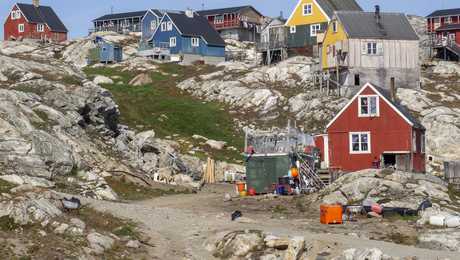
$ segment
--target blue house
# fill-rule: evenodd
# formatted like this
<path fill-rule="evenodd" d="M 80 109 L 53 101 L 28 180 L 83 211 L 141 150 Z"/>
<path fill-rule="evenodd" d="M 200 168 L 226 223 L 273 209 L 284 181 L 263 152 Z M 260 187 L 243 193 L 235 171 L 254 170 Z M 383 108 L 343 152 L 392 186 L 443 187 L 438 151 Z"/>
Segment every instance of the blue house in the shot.
<path fill-rule="evenodd" d="M 149 40 L 152 48 L 149 52 L 144 52 L 144 56 L 150 56 L 155 59 L 166 60 L 174 62 L 181 62 L 185 64 L 191 64 L 197 62 L 211 64 L 216 64 L 225 60 L 225 43 L 219 34 L 209 23 L 206 18 L 197 14 L 190 10 L 184 12 L 172 12 L 168 11 L 164 13 L 159 25 Z"/>
<path fill-rule="evenodd" d="M 90 64 L 99 63 L 112 63 L 121 62 L 123 58 L 123 49 L 121 45 L 106 41 L 101 37 L 97 36 L 94 42 L 97 48 L 91 49 L 88 57 L 88 61 Z"/>
<path fill-rule="evenodd" d="M 145 14 L 142 19 L 141 22 L 141 31 L 142 33 L 141 40 L 145 42 L 146 41 L 151 38 L 153 34 L 157 28 L 160 23 L 161 18 L 162 19 L 164 12 L 157 9 L 149 9 Z"/>

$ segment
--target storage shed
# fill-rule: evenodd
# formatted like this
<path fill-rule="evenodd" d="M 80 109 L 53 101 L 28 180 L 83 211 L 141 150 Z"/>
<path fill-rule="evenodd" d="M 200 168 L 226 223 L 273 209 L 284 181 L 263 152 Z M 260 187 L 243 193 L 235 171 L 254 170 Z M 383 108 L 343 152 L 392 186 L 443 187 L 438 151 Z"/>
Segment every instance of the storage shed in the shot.
<path fill-rule="evenodd" d="M 96 48 L 90 51 L 90 54 L 88 58 L 90 64 L 99 63 L 112 63 L 121 62 L 123 59 L 123 49 L 121 45 L 114 43 L 106 41 L 100 37 L 96 37 L 94 41 Z"/>

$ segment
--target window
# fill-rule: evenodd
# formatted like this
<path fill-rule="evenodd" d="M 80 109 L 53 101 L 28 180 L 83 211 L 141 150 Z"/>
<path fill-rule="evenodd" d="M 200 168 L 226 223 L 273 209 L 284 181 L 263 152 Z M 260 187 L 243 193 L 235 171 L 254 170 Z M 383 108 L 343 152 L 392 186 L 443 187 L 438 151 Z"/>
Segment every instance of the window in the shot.
<path fill-rule="evenodd" d="M 303 7 L 303 15 L 305 16 L 312 15 L 312 4 L 310 3 L 308 4 L 304 4 Z"/>
<path fill-rule="evenodd" d="M 220 24 L 224 23 L 224 16 L 222 15 L 218 15 L 220 16 L 216 16 L 214 22 L 216 24 Z"/>
<path fill-rule="evenodd" d="M 312 37 L 317 35 L 317 32 L 321 30 L 321 25 L 319 24 L 314 24 L 310 26 L 310 34 Z"/>
<path fill-rule="evenodd" d="M 194 47 L 199 47 L 199 38 L 193 37 L 191 39 L 191 45 Z"/>
<path fill-rule="evenodd" d="M 21 17 L 21 12 L 18 10 L 14 10 L 16 11 L 12 11 L 11 14 L 11 19 L 13 20 L 20 19 Z"/>
<path fill-rule="evenodd" d="M 157 21 L 156 20 L 152 20 L 154 21 L 151 21 L 150 26 L 151 31 L 154 31 L 156 29 L 157 25 Z"/>
<path fill-rule="evenodd" d="M 359 74 L 355 74 L 354 77 L 354 85 L 356 86 L 360 86 L 360 75 Z"/>
<path fill-rule="evenodd" d="M 37 32 L 44 32 L 44 24 L 37 24 Z"/>
<path fill-rule="evenodd" d="M 332 24 L 332 29 L 335 34 L 337 31 L 337 21 L 334 21 Z"/>
<path fill-rule="evenodd" d="M 413 131 L 412 138 L 413 147 L 413 151 L 415 154 L 418 150 L 417 147 L 418 149 L 417 144 L 417 132 Z"/>
<path fill-rule="evenodd" d="M 351 132 L 350 135 L 350 141 L 349 139 L 350 145 L 350 153 L 353 154 L 364 154 L 371 153 L 371 147 L 370 132 Z"/>
<path fill-rule="evenodd" d="M 25 29 L 24 24 L 19 24 L 18 27 L 18 31 L 20 32 L 24 32 Z"/>
<path fill-rule="evenodd" d="M 167 26 L 166 22 L 162 22 L 161 25 L 161 31 L 166 31 L 167 30 Z"/>
<path fill-rule="evenodd" d="M 366 96 L 359 96 L 359 117 L 370 117 L 379 116 L 379 100 L 378 96 L 374 95 L 370 95 Z"/>
<path fill-rule="evenodd" d="M 296 26 L 290 26 L 290 32 L 291 34 L 295 34 L 296 32 Z"/>
<path fill-rule="evenodd" d="M 172 22 L 170 21 L 168 22 L 167 23 L 167 31 L 172 31 Z"/>
<path fill-rule="evenodd" d="M 177 45 L 176 41 L 176 37 L 171 37 L 170 40 L 170 47 L 176 47 L 176 43 Z"/>
<path fill-rule="evenodd" d="M 367 54 L 370 55 L 376 55 L 377 53 L 377 43 L 375 42 L 368 42 L 367 45 Z"/>

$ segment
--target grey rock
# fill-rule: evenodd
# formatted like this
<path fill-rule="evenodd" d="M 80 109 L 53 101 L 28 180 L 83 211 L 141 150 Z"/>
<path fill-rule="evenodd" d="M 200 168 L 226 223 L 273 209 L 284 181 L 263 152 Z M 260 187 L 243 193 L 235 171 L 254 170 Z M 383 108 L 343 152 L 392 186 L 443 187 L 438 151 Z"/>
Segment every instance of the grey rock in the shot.
<path fill-rule="evenodd" d="M 107 250 L 110 250 L 114 245 L 115 241 L 113 238 L 94 232 L 87 235 L 87 239 L 91 248 L 93 249 L 95 253 L 100 254 L 101 254 Z"/>

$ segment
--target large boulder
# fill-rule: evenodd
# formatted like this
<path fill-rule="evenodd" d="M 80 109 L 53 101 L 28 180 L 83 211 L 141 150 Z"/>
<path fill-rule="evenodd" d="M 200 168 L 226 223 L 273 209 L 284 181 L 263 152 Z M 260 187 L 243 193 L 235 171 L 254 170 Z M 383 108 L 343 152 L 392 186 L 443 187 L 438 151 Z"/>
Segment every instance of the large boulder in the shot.
<path fill-rule="evenodd" d="M 87 235 L 87 239 L 89 243 L 90 246 L 96 254 L 101 254 L 105 252 L 106 250 L 110 250 L 114 246 L 115 240 L 112 238 L 108 236 L 103 235 L 99 233 L 94 232 Z"/>
<path fill-rule="evenodd" d="M 102 84 L 112 84 L 114 83 L 112 79 L 108 77 L 100 75 L 97 75 L 94 79 L 93 81 L 94 83 L 99 85 Z"/>
<path fill-rule="evenodd" d="M 220 241 L 216 245 L 215 256 L 219 257 L 223 259 L 227 259 L 233 257 L 244 257 L 251 253 L 251 252 L 255 252 L 264 248 L 264 239 L 261 231 L 237 231 L 228 234 Z"/>

